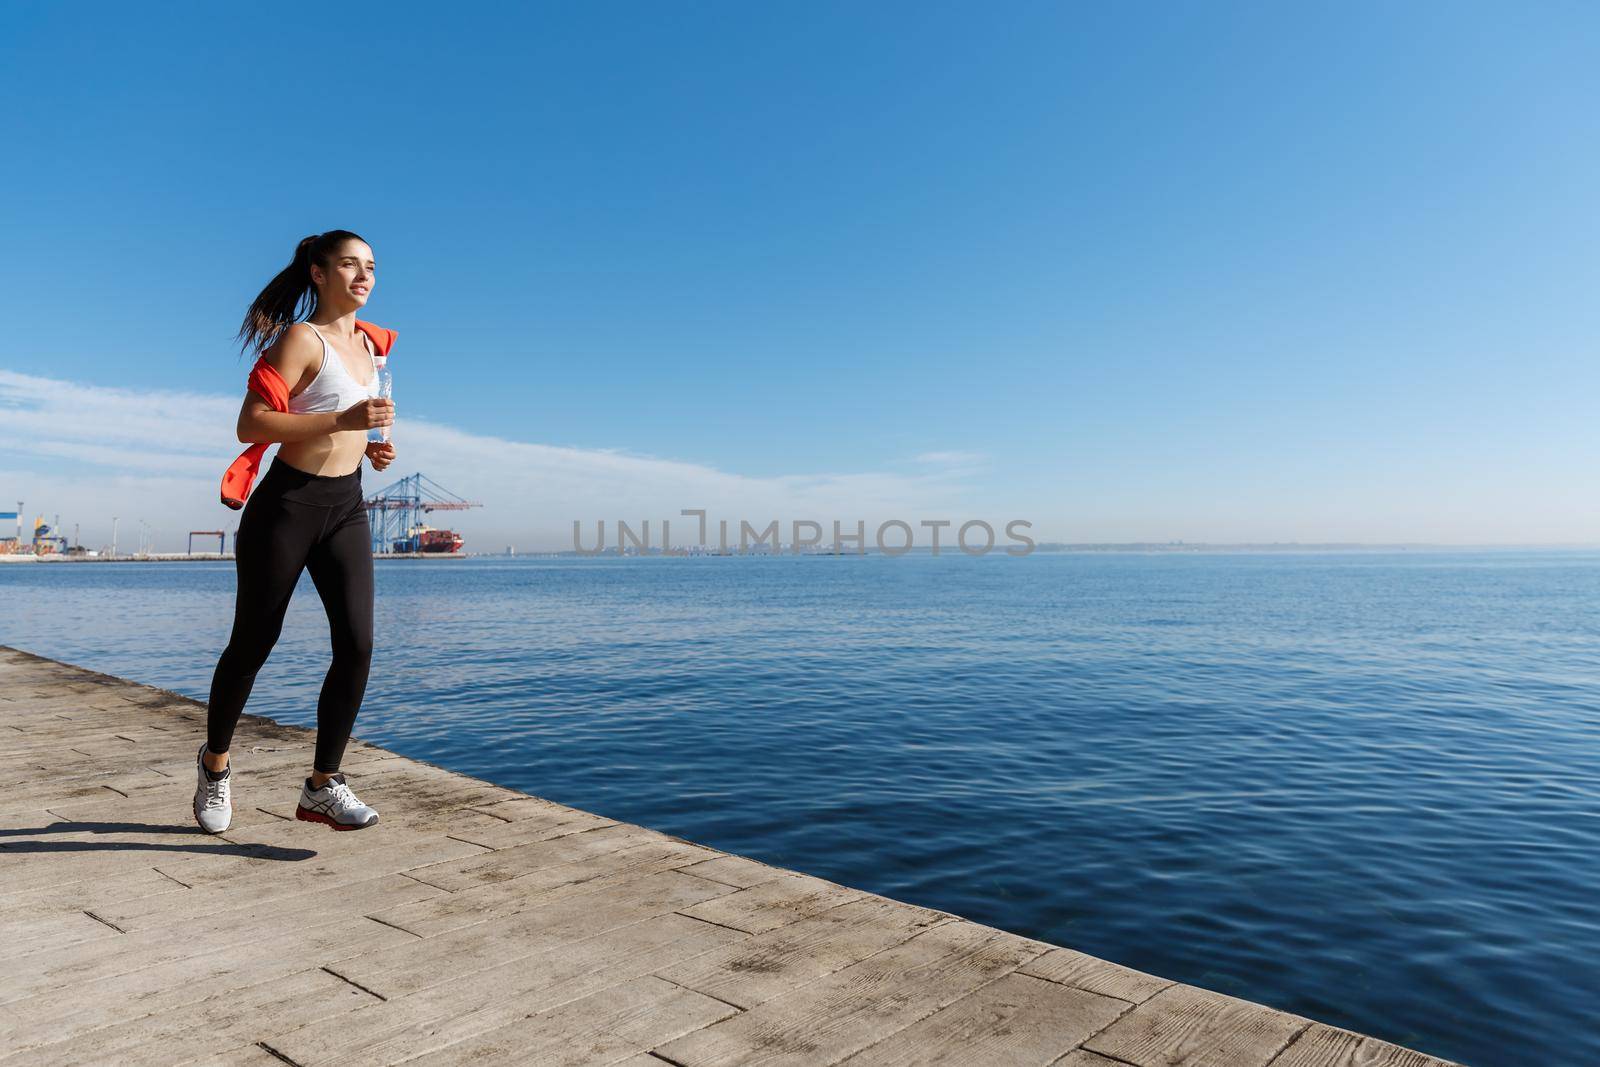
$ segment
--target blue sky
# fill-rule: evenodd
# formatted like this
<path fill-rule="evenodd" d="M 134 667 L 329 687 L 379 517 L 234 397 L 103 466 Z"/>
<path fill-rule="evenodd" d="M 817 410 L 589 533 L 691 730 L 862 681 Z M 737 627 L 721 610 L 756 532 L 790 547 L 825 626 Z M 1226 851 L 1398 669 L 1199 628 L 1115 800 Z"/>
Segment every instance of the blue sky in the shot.
<path fill-rule="evenodd" d="M 853 518 L 873 507 L 949 517 L 1029 518 L 1044 537 L 1063 540 L 1600 541 L 1594 476 L 1600 162 L 1600 11 L 1587 4 L 706 4 L 421 6 L 8 5 L 0 15 L 1 171 L 0 497 L 109 533 L 108 496 L 133 493 L 173 531 L 237 520 L 214 500 L 249 362 L 232 340 L 246 305 L 308 233 L 347 227 L 373 243 L 380 279 L 364 317 L 395 329 L 398 464 L 484 502 L 474 547 L 549 541 L 575 518 L 660 516 L 709 502 L 752 518 Z M 138 424 L 138 408 L 164 411 L 161 429 Z"/>

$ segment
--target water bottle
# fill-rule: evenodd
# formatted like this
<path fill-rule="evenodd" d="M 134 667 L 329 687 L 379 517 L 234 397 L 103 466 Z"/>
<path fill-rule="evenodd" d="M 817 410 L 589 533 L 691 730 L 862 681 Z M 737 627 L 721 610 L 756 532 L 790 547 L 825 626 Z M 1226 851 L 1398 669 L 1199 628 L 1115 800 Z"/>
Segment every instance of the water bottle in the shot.
<path fill-rule="evenodd" d="M 387 356 L 374 354 L 373 359 L 376 369 L 377 398 L 392 399 L 392 375 L 386 367 Z M 391 426 L 370 427 L 368 433 L 368 442 L 386 442 L 390 440 Z"/>

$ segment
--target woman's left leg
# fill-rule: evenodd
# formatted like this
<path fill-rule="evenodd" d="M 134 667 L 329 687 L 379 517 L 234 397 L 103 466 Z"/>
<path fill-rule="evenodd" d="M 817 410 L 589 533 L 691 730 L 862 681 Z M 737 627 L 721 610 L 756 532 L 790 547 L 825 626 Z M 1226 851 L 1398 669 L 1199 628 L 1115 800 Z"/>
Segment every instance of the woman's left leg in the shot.
<path fill-rule="evenodd" d="M 374 577 L 370 527 L 364 500 L 358 497 L 347 512 L 330 522 L 330 527 L 308 553 L 307 566 L 329 619 L 333 658 L 319 697 L 314 770 L 328 776 L 339 770 L 342 756 L 365 692 L 372 658 L 373 635 Z"/>

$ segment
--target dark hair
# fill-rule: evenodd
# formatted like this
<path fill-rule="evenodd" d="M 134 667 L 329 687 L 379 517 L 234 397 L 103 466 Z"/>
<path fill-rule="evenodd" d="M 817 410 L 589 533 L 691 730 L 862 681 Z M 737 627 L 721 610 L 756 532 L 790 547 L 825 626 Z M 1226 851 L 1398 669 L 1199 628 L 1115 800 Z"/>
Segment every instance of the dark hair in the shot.
<path fill-rule="evenodd" d="M 308 269 L 313 262 L 326 269 L 329 255 L 349 240 L 365 240 L 349 230 L 334 230 L 304 238 L 297 244 L 292 261 L 267 284 L 248 308 L 238 335 L 242 342 L 242 350 L 254 344 L 258 352 L 267 347 L 287 328 L 300 319 L 299 308 L 302 303 L 309 304 L 304 317 L 314 316 L 318 306 L 317 290 Z"/>

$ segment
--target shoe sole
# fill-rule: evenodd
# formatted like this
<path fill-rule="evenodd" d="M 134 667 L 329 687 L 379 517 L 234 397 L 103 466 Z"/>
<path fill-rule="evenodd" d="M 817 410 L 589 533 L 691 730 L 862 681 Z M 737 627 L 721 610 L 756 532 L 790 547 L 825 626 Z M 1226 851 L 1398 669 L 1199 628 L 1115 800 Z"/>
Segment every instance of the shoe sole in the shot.
<path fill-rule="evenodd" d="M 299 820 L 324 824 L 340 831 L 346 831 L 363 829 L 378 823 L 377 818 L 366 824 L 342 824 L 325 814 L 308 810 L 297 806 L 295 818 Z"/>

